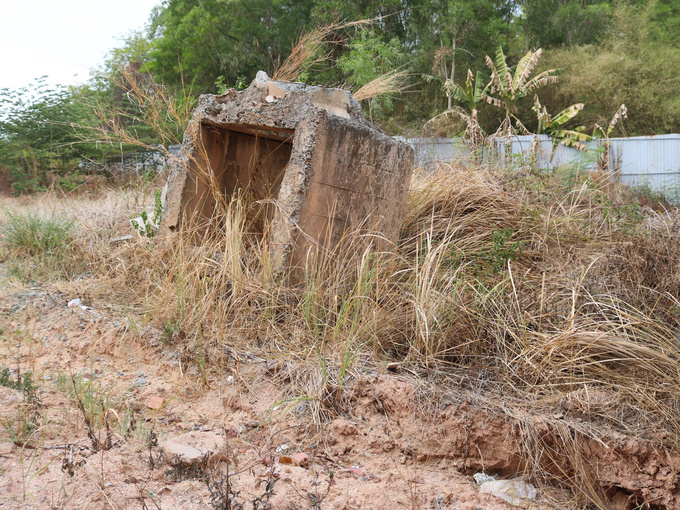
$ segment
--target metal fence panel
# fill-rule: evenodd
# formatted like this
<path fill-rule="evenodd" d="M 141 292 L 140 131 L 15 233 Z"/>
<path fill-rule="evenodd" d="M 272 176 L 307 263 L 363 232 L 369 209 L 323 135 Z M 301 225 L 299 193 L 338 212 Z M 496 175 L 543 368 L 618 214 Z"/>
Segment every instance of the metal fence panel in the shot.
<path fill-rule="evenodd" d="M 625 138 L 613 138 L 609 140 L 609 169 L 613 176 L 622 182 L 632 186 L 644 186 L 654 191 L 663 193 L 676 202 L 680 202 L 680 134 L 661 135 Z M 507 143 L 511 145 L 508 153 L 515 162 L 532 164 L 541 169 L 552 169 L 565 166 L 578 167 L 582 170 L 595 170 L 605 148 L 605 141 L 599 140 L 585 143 L 587 148 L 585 152 L 561 145 L 554 147 L 552 139 L 546 135 L 512 136 L 509 141 L 504 138 L 497 138 L 492 141 L 496 158 L 502 158 L 506 153 Z M 425 167 L 457 160 L 469 161 L 472 155 L 459 138 L 400 138 L 414 148 L 416 164 Z M 484 158 L 488 160 L 494 157 L 492 153 L 485 153 Z M 531 151 L 534 143 L 538 145 L 537 150 Z"/>
<path fill-rule="evenodd" d="M 615 138 L 610 140 L 610 167 L 612 172 L 616 172 L 620 181 L 633 186 L 645 186 L 654 191 L 662 192 L 677 200 L 679 191 L 680 153 L 680 135 L 674 134 L 642 137 L 622 138 Z"/>

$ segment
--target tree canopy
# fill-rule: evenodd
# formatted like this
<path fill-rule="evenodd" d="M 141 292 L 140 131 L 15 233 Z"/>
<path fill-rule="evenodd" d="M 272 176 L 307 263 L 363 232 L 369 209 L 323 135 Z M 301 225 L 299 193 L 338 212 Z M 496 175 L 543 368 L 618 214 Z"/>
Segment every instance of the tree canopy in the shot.
<path fill-rule="evenodd" d="M 680 2 L 672 0 L 165 0 L 151 12 L 148 24 L 128 34 L 120 47 L 112 49 L 96 75 L 84 86 L 49 89 L 39 81 L 29 90 L 0 90 L 0 165 L 28 175 L 36 168 L 67 168 L 74 157 L 102 157 L 106 151 L 81 141 L 76 126 L 95 126 L 102 120 L 93 115 L 93 103 L 119 110 L 113 125 L 132 129 L 149 143 L 164 143 L 153 130 L 144 131 L 139 102 L 131 101 L 131 90 L 150 90 L 158 84 L 189 106 L 193 96 L 249 83 L 260 68 L 272 75 L 304 34 L 324 25 L 345 28 L 326 32 L 317 51 L 324 55 L 298 77 L 310 82 L 356 90 L 371 80 L 396 69 L 409 76 L 406 92 L 363 101 L 368 116 L 392 133 L 419 134 L 425 122 L 434 117 L 448 119 L 437 131 L 443 135 L 464 134 L 470 126 L 451 119 L 472 118 L 478 132 L 495 133 L 502 123 L 518 126 L 537 132 L 542 126 L 532 110 L 538 103 L 545 112 L 561 112 L 570 105 L 584 104 L 577 121 L 590 130 L 609 119 L 625 103 L 629 117 L 616 128 L 630 136 L 680 131 Z M 492 87 L 494 69 L 487 66 L 487 55 L 496 63 L 505 62 L 509 76 L 516 76 L 526 54 L 543 54 L 536 75 L 548 69 L 561 69 L 559 81 L 540 88 L 540 104 L 531 92 L 502 99 L 495 90 L 496 100 L 513 103 L 504 110 L 476 100 L 472 108 L 462 91 Z M 466 116 L 439 114 L 456 111 Z"/>

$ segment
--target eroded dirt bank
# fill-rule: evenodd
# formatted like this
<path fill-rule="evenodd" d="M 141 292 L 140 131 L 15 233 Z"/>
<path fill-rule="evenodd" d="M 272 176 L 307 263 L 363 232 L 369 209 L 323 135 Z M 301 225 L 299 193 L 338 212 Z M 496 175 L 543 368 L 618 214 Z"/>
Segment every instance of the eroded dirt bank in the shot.
<path fill-rule="evenodd" d="M 200 366 L 187 362 L 179 348 L 166 342 L 161 331 L 92 303 L 92 310 L 65 306 L 78 292 L 73 286 L 58 289 L 37 288 L 9 293 L 0 299 L 0 365 L 15 371 L 32 370 L 40 404 L 35 415 L 26 415 L 26 391 L 0 386 L 2 406 L 0 497 L 4 508 L 200 508 L 233 502 L 267 501 L 274 508 L 379 509 L 412 508 L 509 508 L 503 500 L 480 492 L 470 476 L 480 471 L 508 478 L 524 473 L 536 484 L 548 473 L 570 478 L 574 462 L 588 462 L 591 480 L 572 480 L 572 485 L 595 483 L 621 509 L 647 504 L 649 508 L 680 509 L 680 455 L 659 441 L 634 439 L 611 429 L 606 434 L 566 406 L 553 416 L 522 415 L 481 407 L 449 387 L 447 392 L 431 392 L 406 372 L 381 372 L 350 379 L 341 392 L 328 392 L 320 399 L 312 396 L 319 372 L 300 363 L 264 359 L 247 352 L 225 351 L 222 369 L 203 373 Z M 580 508 L 579 496 L 564 489 L 542 487 L 537 500 L 521 504 L 528 508 Z M 160 447 L 168 442 L 215 452 L 211 461 L 183 465 Z M 536 452 L 535 462 L 529 462 L 527 451 Z M 228 485 L 225 476 L 227 465 L 231 475 Z"/>

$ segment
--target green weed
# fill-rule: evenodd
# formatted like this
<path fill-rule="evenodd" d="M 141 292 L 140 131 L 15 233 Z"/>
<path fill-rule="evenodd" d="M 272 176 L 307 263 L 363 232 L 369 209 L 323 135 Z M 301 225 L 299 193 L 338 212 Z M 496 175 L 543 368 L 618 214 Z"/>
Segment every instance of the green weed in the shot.
<path fill-rule="evenodd" d="M 58 216 L 54 214 L 48 217 L 43 217 L 36 213 L 29 212 L 24 214 L 5 211 L 6 220 L 0 228 L 3 235 L 3 243 L 9 249 L 28 256 L 53 255 L 61 255 L 69 251 L 73 241 L 72 234 L 74 222 L 70 219 Z"/>
<path fill-rule="evenodd" d="M 0 370 L 0 386 L 4 386 L 22 392 L 24 397 L 23 401 L 17 408 L 15 416 L 3 419 L 1 424 L 8 432 L 12 442 L 21 445 L 25 444 L 37 431 L 40 425 L 41 417 L 40 412 L 41 402 L 37 387 L 33 381 L 32 373 L 29 371 L 23 373 L 19 372 L 14 377 L 8 367 L 2 367 Z"/>
<path fill-rule="evenodd" d="M 57 378 L 56 383 L 57 389 L 67 394 L 80 408 L 88 430 L 88 434 L 96 449 L 107 449 L 111 447 L 111 429 L 123 436 L 128 436 L 135 431 L 136 423 L 133 411 L 126 402 L 125 394 L 114 396 L 111 388 L 104 383 L 101 377 L 92 379 L 78 375 L 68 375 L 60 373 Z M 102 430 L 106 430 L 105 437 L 102 437 Z"/>

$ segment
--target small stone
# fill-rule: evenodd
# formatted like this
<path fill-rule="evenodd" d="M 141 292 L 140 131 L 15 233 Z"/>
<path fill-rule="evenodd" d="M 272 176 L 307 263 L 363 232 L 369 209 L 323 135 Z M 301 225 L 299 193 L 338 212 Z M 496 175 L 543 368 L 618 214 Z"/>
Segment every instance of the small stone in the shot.
<path fill-rule="evenodd" d="M 156 396 L 150 396 L 147 400 L 146 404 L 149 409 L 157 410 L 162 408 L 163 404 L 164 404 L 164 400 L 162 397 Z"/>
<path fill-rule="evenodd" d="M 401 363 L 395 362 L 391 362 L 386 365 L 386 369 L 389 371 L 395 372 L 399 370 L 401 366 Z"/>
<path fill-rule="evenodd" d="M 134 387 L 140 387 L 146 384 L 147 383 L 146 379 L 139 377 L 141 378 L 137 378 L 133 384 Z"/>
<path fill-rule="evenodd" d="M 178 465 L 178 464 L 186 466 L 194 465 L 200 462 L 204 456 L 203 452 L 191 446 L 174 442 L 175 441 L 168 440 L 161 444 L 161 448 L 165 451 L 165 458 L 170 465 Z"/>
<path fill-rule="evenodd" d="M 310 461 L 309 457 L 306 453 L 302 452 L 300 452 L 295 454 L 292 458 L 295 465 L 300 467 L 307 468 L 309 465 Z"/>
<path fill-rule="evenodd" d="M 282 464 L 294 464 L 294 461 L 292 457 L 288 456 L 281 456 L 279 459 L 279 463 Z"/>
<path fill-rule="evenodd" d="M 349 470 L 355 475 L 359 477 L 364 477 L 366 476 L 364 472 L 360 470 L 358 466 L 350 466 Z"/>

